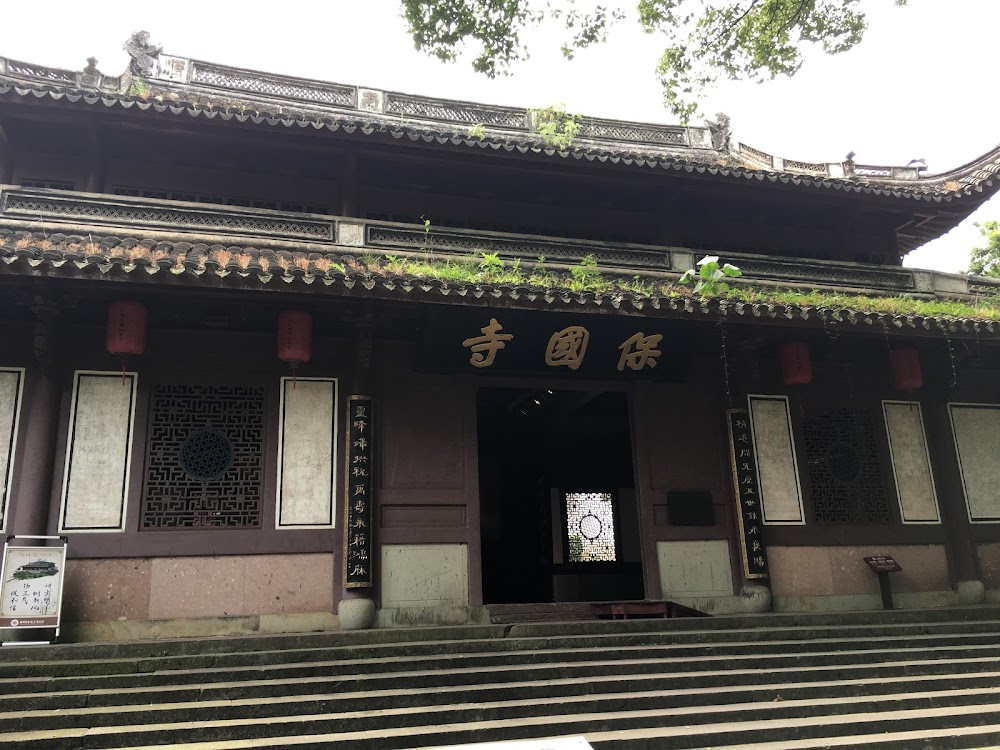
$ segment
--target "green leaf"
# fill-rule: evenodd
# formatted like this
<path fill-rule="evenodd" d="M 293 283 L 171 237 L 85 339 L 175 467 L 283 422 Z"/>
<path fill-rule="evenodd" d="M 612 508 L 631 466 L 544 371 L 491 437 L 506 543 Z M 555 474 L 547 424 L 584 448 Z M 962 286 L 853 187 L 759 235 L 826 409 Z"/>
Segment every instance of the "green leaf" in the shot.
<path fill-rule="evenodd" d="M 724 274 L 729 277 L 739 277 L 743 275 L 739 268 L 728 263 L 727 263 L 721 268 Z"/>
<path fill-rule="evenodd" d="M 642 31 L 662 37 L 663 51 L 656 69 L 666 107 L 685 124 L 694 116 L 706 91 L 721 80 L 765 81 L 780 75 L 795 75 L 807 52 L 817 47 L 832 55 L 850 50 L 861 41 L 868 27 L 861 0 L 637 0 L 637 18 Z M 572 0 L 548 0 L 543 4 L 529 0 L 401 0 L 403 15 L 416 49 L 447 63 L 472 50 L 472 68 L 492 78 L 509 74 L 513 65 L 528 58 L 528 51 L 521 34 L 532 27 L 546 26 L 539 35 L 571 59 L 575 51 L 602 43 L 625 14 L 621 8 L 599 4 L 580 11 Z M 884 0 L 902 6 L 906 0 Z"/>

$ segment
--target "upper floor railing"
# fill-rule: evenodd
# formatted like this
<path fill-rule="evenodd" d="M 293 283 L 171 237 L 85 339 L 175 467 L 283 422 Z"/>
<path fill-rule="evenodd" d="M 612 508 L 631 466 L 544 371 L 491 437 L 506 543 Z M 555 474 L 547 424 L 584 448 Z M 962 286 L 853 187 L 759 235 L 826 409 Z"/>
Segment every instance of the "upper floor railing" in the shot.
<path fill-rule="evenodd" d="M 590 255 L 604 270 L 673 278 L 692 267 L 704 252 L 689 248 L 595 241 L 420 225 L 189 202 L 9 186 L 0 186 L 0 227 L 81 235 L 129 236 L 147 233 L 205 243 L 307 250 L 311 252 L 392 254 L 463 258 L 484 253 L 496 253 L 505 260 L 520 259 L 530 264 L 543 255 L 550 267 L 571 267 Z M 908 268 L 726 251 L 724 260 L 738 266 L 748 281 L 789 286 L 895 294 L 959 296 L 998 293 L 1000 281 Z"/>

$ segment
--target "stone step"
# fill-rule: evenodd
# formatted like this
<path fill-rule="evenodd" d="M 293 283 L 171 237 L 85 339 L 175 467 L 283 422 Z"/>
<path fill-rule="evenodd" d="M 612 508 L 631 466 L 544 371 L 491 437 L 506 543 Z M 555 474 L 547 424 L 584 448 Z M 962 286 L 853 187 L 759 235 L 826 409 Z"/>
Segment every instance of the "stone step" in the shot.
<path fill-rule="evenodd" d="M 725 745 L 726 750 L 842 750 L 851 748 L 876 750 L 1000 750 L 1000 725 L 987 725 L 923 729 L 914 731 L 900 730 L 868 734 L 775 741 L 732 744 Z M 656 729 L 586 733 L 585 738 L 595 750 L 669 750 L 673 745 Z M 719 745 L 694 745 L 687 750 L 718 750 Z M 416 749 L 419 750 L 461 750 L 455 745 Z M 543 739 L 561 739 L 556 736 Z M 172 750 L 182 750 L 183 745 Z"/>
<path fill-rule="evenodd" d="M 0 665 L 0 677 L 39 674 L 57 675 L 70 673 L 119 674 L 190 667 L 219 668 L 237 667 L 248 663 L 273 664 L 288 660 L 286 655 L 299 662 L 381 656 L 385 658 L 402 657 L 420 657 L 439 654 L 509 652 L 524 650 L 563 649 L 591 646 L 610 650 L 636 645 L 673 644 L 677 646 L 692 644 L 708 648 L 715 644 L 747 643 L 786 643 L 794 641 L 844 641 L 848 639 L 863 639 L 871 643 L 886 638 L 910 639 L 921 638 L 931 647 L 930 637 L 939 636 L 944 639 L 977 634 L 1000 641 L 1000 621 L 970 621 L 955 627 L 947 627 L 943 623 L 909 624 L 881 627 L 863 625 L 834 629 L 792 628 L 760 630 L 728 630 L 720 631 L 609 633 L 590 636 L 550 637 L 516 637 L 437 641 L 426 643 L 405 642 L 386 645 L 264 649 L 272 644 L 265 638 L 258 649 L 210 654 L 170 655 L 134 658 L 85 659 L 71 660 L 56 658 L 61 647 L 52 647 L 45 660 L 21 661 Z"/>
<path fill-rule="evenodd" d="M 325 700 L 350 710 L 361 708 L 391 708 L 395 706 L 429 706 L 456 701 L 456 697 L 473 702 L 502 697 L 525 697 L 533 699 L 627 692 L 635 690 L 669 692 L 678 696 L 697 696 L 707 691 L 714 695 L 754 694 L 765 688 L 783 696 L 789 691 L 797 691 L 804 696 L 836 696 L 876 692 L 884 685 L 912 686 L 919 691 L 952 687 L 974 688 L 991 687 L 1000 684 L 1000 671 L 979 670 L 963 674 L 940 668 L 923 675 L 915 665 L 905 665 L 895 677 L 874 669 L 873 676 L 835 679 L 826 673 L 818 679 L 811 674 L 798 675 L 793 671 L 781 672 L 781 679 L 763 680 L 752 670 L 720 679 L 720 673 L 711 673 L 702 684 L 695 674 L 678 677 L 659 675 L 614 675 L 581 680 L 576 678 L 430 686 L 337 691 L 344 685 L 338 678 L 316 678 L 309 680 L 215 683 L 193 688 L 189 686 L 171 686 L 135 689 L 124 693 L 115 690 L 77 691 L 10 695 L 0 706 L 8 717 L 22 717 L 25 711 L 50 709 L 52 714 L 75 710 L 117 710 L 128 712 L 170 708 L 180 705 L 203 705 L 280 704 L 285 702 Z M 903 693 L 907 687 L 893 688 Z"/>
<path fill-rule="evenodd" d="M 264 644 L 266 649 L 282 649 L 306 646 L 315 647 L 373 646 L 406 643 L 464 642 L 468 640 L 504 638 L 507 628 L 503 625 L 471 625 L 467 626 L 425 626 L 417 628 L 388 628 L 357 631 L 332 631 L 328 632 L 171 639 L 136 641 L 64 643 L 40 646 L 7 646 L 0 650 L 4 662 L 50 659 L 106 659 L 152 657 L 170 655 L 243 652 L 258 649 Z"/>
<path fill-rule="evenodd" d="M 112 659 L 207 653 L 224 653 L 309 647 L 386 646 L 446 641 L 459 642 L 474 639 L 488 640 L 509 637 L 546 637 L 595 636 L 601 634 L 635 634 L 642 633 L 727 630 L 743 632 L 757 630 L 764 632 L 786 628 L 826 628 L 841 629 L 853 626 L 935 625 L 946 628 L 959 626 L 964 622 L 1000 622 L 1000 606 L 978 606 L 925 610 L 877 610 L 853 612 L 781 613 L 763 615 L 720 616 L 708 618 L 641 619 L 624 621 L 601 621 L 409 628 L 390 628 L 365 631 L 335 632 L 97 643 L 59 644 L 55 646 L 13 646 L 0 649 L 0 658 L 3 662 L 63 659 Z"/>
<path fill-rule="evenodd" d="M 724 747 L 785 743 L 787 747 L 865 747 L 865 737 L 879 737 L 877 748 L 981 747 L 1000 738 L 1000 608 L 982 607 L 944 614 L 923 612 L 849 613 L 838 620 L 827 615 L 521 624 L 356 633 L 51 647 L 0 652 L 0 748 L 19 750 L 92 750 L 141 747 L 184 750 L 217 750 L 299 748 L 389 750 L 584 734 L 599 748 L 630 750 Z"/>
<path fill-rule="evenodd" d="M 516 655 L 525 658 L 491 659 L 485 664 L 481 655 L 425 659 L 378 659 L 234 667 L 223 670 L 209 668 L 100 675 L 7 678 L 0 681 L 0 693 L 55 690 L 108 689 L 122 690 L 142 687 L 199 685 L 224 673 L 228 681 L 325 678 L 371 685 L 392 681 L 401 686 L 414 684 L 433 685 L 445 680 L 473 683 L 487 673 L 494 682 L 519 680 L 524 673 L 542 677 L 574 677 L 578 679 L 610 675 L 626 671 L 630 674 L 670 674 L 675 676 L 723 671 L 728 672 L 755 669 L 773 672 L 785 670 L 811 670 L 883 667 L 888 668 L 902 660 L 915 664 L 926 662 L 930 664 L 985 662 L 1000 659 L 1000 645 L 958 645 L 933 648 L 920 647 L 829 651 L 825 650 L 802 653 L 699 655 L 696 659 L 677 655 L 675 650 L 667 648 L 668 656 L 660 656 L 646 648 L 612 654 L 598 649 L 567 653 L 568 661 L 562 652 L 524 652 Z"/>
<path fill-rule="evenodd" d="M 580 647 L 581 638 L 565 644 L 553 639 L 503 639 L 495 641 L 469 641 L 461 653 L 441 653 L 435 650 L 407 649 L 403 655 L 387 655 L 377 650 L 374 654 L 362 648 L 334 649 L 297 649 L 229 654 L 70 662 L 61 660 L 0 665 L 0 681 L 14 679 L 21 682 L 29 678 L 90 675 L 95 676 L 136 674 L 174 670 L 234 670 L 248 667 L 335 664 L 340 668 L 363 666 L 389 668 L 398 663 L 436 665 L 442 669 L 468 665 L 525 664 L 544 662 L 557 655 L 560 660 L 586 660 L 597 652 L 622 659 L 638 653 L 657 658 L 674 657 L 684 659 L 751 656 L 798 655 L 821 652 L 854 651 L 861 649 L 886 650 L 940 650 L 961 647 L 988 647 L 1000 643 L 1000 626 L 982 633 L 938 635 L 932 634 L 870 636 L 860 643 L 857 638 L 738 641 L 667 643 L 663 638 L 649 642 L 643 638 L 601 636 L 597 638 L 599 645 Z"/>
<path fill-rule="evenodd" d="M 407 691 L 421 693 L 417 703 L 424 705 L 436 694 L 449 701 L 448 690 L 472 692 L 485 687 L 492 690 L 530 690 L 543 698 L 547 689 L 558 694 L 620 692 L 632 690 L 713 690 L 734 687 L 766 689 L 770 686 L 793 682 L 821 685 L 825 682 L 855 679 L 882 680 L 957 675 L 963 672 L 990 673 L 997 666 L 997 658 L 984 659 L 895 661 L 802 668 L 791 667 L 762 670 L 755 667 L 740 670 L 720 669 L 667 674 L 642 662 L 617 663 L 617 668 L 599 673 L 576 673 L 562 669 L 477 671 L 467 669 L 451 675 L 435 672 L 391 674 L 383 676 L 357 675 L 351 677 L 333 676 L 287 680 L 257 680 L 250 682 L 220 682 L 197 685 L 168 684 L 127 690 L 78 691 L 50 696 L 25 694 L 11 696 L 3 708 L 18 710 L 87 706 L 143 705 L 212 700 L 219 701 L 350 692 L 374 696 L 380 691 L 386 691 L 405 703 Z"/>
<path fill-rule="evenodd" d="M 3 741 L 30 750 L 107 750 L 124 747 L 166 750 L 276 750 L 287 748 L 310 750 L 363 747 L 367 750 L 397 750 L 468 743 L 559 736 L 585 735 L 597 747 L 692 750 L 696 748 L 752 746 L 757 742 L 813 742 L 815 748 L 836 739 L 906 732 L 920 738 L 932 733 L 958 734 L 976 726 L 984 730 L 974 734 L 978 740 L 1000 741 L 1000 703 L 874 711 L 854 710 L 846 713 L 803 716 L 750 716 L 734 721 L 730 715 L 709 722 L 681 721 L 663 726 L 663 711 L 655 709 L 480 720 L 449 724 L 359 729 L 313 734 L 291 734 L 284 736 L 262 736 L 180 740 L 177 733 L 171 741 L 142 744 L 143 738 L 167 736 L 148 732 L 177 732 L 184 735 L 197 734 L 197 726 L 186 724 L 174 727 L 97 729 L 86 732 L 45 732 L 6 736 Z M 262 723 L 258 728 L 264 732 L 276 725 Z M 760 704 L 752 707 L 762 714 Z M 214 733 L 208 727 L 203 736 Z M 687 719 L 699 718 L 694 712 Z"/>
<path fill-rule="evenodd" d="M 289 699 L 245 701 L 197 701 L 178 704 L 30 711 L 0 714 L 0 734 L 0 741 L 11 740 L 17 733 L 125 725 L 154 727 L 174 723 L 190 727 L 196 721 L 200 727 L 230 727 L 242 722 L 284 723 L 342 719 L 349 728 L 368 723 L 376 727 L 432 723 L 452 723 L 471 719 L 528 717 L 556 713 L 563 714 L 660 708 L 664 716 L 679 716 L 686 721 L 707 722 L 725 711 L 738 715 L 757 710 L 794 716 L 845 712 L 860 702 L 892 703 L 896 709 L 995 702 L 1000 692 L 995 674 L 973 686 L 957 685 L 950 681 L 926 681 L 912 680 L 853 682 L 848 690 L 832 690 L 825 686 L 790 683 L 729 691 L 657 690 L 559 696 L 545 693 L 527 697 L 524 690 L 451 692 L 440 697 L 461 703 L 438 702 L 425 705 L 402 705 L 398 702 L 365 700 L 370 696 L 313 695 Z M 709 718 L 690 718 L 695 714 Z"/>

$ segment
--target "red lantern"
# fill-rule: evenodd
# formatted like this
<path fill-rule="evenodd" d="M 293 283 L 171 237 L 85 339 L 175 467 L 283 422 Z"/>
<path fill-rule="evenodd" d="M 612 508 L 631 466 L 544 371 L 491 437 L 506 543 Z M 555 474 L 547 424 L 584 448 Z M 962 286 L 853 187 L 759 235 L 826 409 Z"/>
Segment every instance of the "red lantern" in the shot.
<path fill-rule="evenodd" d="M 913 348 L 900 348 L 892 351 L 890 357 L 893 381 L 893 385 L 896 390 L 907 391 L 920 389 L 923 385 L 921 368 L 918 351 Z"/>
<path fill-rule="evenodd" d="M 312 342 L 312 322 L 311 317 L 306 311 L 290 310 L 279 313 L 278 321 L 277 354 L 280 360 L 290 366 L 294 371 L 299 365 L 309 362 L 311 358 Z"/>
<path fill-rule="evenodd" d="M 143 354 L 145 348 L 146 322 L 147 315 L 145 306 L 138 302 L 118 301 L 109 305 L 106 335 L 106 348 L 108 352 L 121 358 L 122 362 L 122 383 L 125 383 L 126 358 Z"/>
<path fill-rule="evenodd" d="M 787 341 L 782 345 L 780 354 L 782 377 L 783 384 L 787 386 L 809 384 L 812 380 L 812 375 L 809 345 L 800 341 Z"/>
<path fill-rule="evenodd" d="M 111 304 L 108 313 L 106 340 L 107 351 L 112 354 L 123 357 L 141 355 L 145 348 L 146 322 L 146 308 L 139 302 L 119 301 Z"/>

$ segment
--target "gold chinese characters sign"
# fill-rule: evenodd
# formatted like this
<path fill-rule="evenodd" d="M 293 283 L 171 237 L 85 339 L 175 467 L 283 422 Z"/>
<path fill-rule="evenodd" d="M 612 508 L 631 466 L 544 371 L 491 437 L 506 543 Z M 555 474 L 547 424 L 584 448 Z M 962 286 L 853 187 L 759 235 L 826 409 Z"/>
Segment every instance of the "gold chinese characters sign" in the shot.
<path fill-rule="evenodd" d="M 763 539 L 763 521 L 753 443 L 748 412 L 744 410 L 729 410 L 727 414 L 731 453 L 734 489 L 744 574 L 747 579 L 760 579 L 769 577 L 766 552 Z"/>
<path fill-rule="evenodd" d="M 360 588 L 373 586 L 372 560 L 373 550 L 374 473 L 373 444 L 374 440 L 373 401 L 370 397 L 355 395 L 348 400 L 347 424 L 347 444 L 345 474 L 345 528 L 344 579 L 346 588 Z"/>
<path fill-rule="evenodd" d="M 482 314 L 449 317 L 444 313 L 433 318 L 425 344 L 425 363 L 430 368 L 462 369 L 470 372 L 493 373 L 546 374 L 606 379 L 647 377 L 670 380 L 682 380 L 690 355 L 685 336 L 677 331 L 668 336 L 664 321 L 597 316 L 551 315 L 500 310 Z"/>

